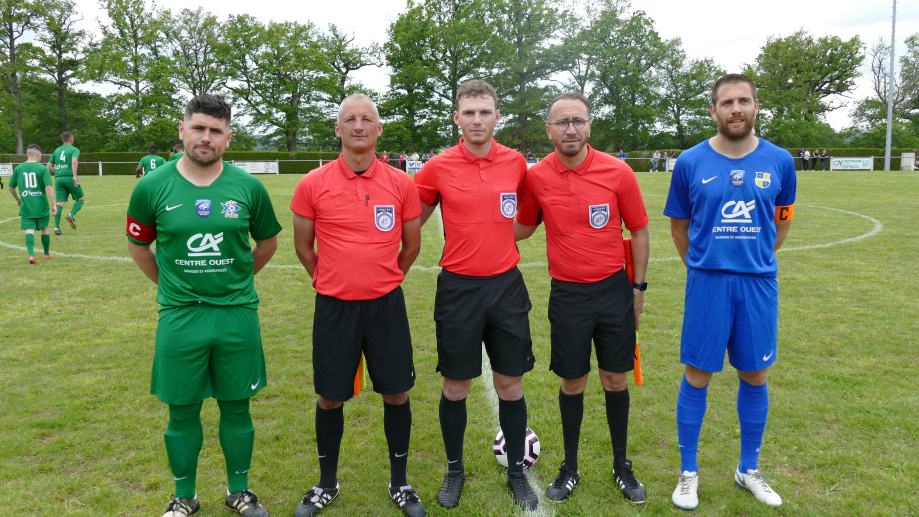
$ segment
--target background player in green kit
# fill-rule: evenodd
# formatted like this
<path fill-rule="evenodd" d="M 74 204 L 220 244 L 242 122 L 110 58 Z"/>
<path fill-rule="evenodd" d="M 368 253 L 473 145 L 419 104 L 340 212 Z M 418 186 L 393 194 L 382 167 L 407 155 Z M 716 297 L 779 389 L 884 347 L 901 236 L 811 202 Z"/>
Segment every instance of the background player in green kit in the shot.
<path fill-rule="evenodd" d="M 55 215 L 55 234 L 61 236 L 60 221 L 64 205 L 70 195 L 75 201 L 70 213 L 66 214 L 66 219 L 72 228 L 76 230 L 75 217 L 84 204 L 85 197 L 77 176 L 78 160 L 80 150 L 73 146 L 74 138 L 72 132 L 63 132 L 62 137 L 63 145 L 54 150 L 48 162 L 48 168 L 55 176 L 55 191 L 58 209 Z"/>
<path fill-rule="evenodd" d="M 157 155 L 158 149 L 155 144 L 151 144 L 148 150 L 148 154 L 141 159 L 137 168 L 136 169 L 136 177 L 139 178 L 148 174 L 167 163 L 165 159 Z"/>
<path fill-rule="evenodd" d="M 254 287 L 254 275 L 270 260 L 277 248 L 278 223 L 267 191 L 258 179 L 220 159 L 232 136 L 230 129 L 231 109 L 222 96 L 202 94 L 189 101 L 178 132 L 189 150 L 183 158 L 160 167 L 157 173 L 141 178 L 132 194 L 127 217 L 128 249 L 139 268 L 158 286 L 157 299 L 160 307 L 150 392 L 169 405 L 170 418 L 164 441 L 177 488 L 164 517 L 183 517 L 197 512 L 200 506 L 195 489 L 197 462 L 203 439 L 200 412 L 204 398 L 215 397 L 220 409 L 219 435 L 229 482 L 224 504 L 245 517 L 268 517 L 268 512 L 247 485 L 254 440 L 254 433 L 248 400 L 267 384 L 257 311 L 259 299 Z M 249 245 L 250 234 L 256 245 Z M 156 241 L 156 252 L 150 247 Z"/>
<path fill-rule="evenodd" d="M 172 152 L 170 155 L 169 160 L 170 162 L 179 160 L 184 154 L 184 147 L 183 142 L 179 141 L 175 141 L 173 145 Z"/>
<path fill-rule="evenodd" d="M 37 262 L 34 256 L 34 236 L 35 230 L 40 230 L 45 259 L 50 259 L 50 237 L 48 227 L 50 215 L 56 213 L 55 198 L 49 169 L 40 164 L 41 150 L 38 145 L 30 145 L 27 149 L 27 162 L 16 167 L 9 182 L 9 191 L 20 207 L 21 228 L 26 232 L 25 239 L 29 257 L 28 262 L 33 265 Z M 15 191 L 18 186 L 19 192 Z"/>

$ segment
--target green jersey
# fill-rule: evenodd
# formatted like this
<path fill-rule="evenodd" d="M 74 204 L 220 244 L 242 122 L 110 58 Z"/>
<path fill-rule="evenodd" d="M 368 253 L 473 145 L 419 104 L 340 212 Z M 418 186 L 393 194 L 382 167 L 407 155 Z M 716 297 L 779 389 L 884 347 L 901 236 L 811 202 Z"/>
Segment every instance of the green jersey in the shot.
<path fill-rule="evenodd" d="M 48 161 L 55 166 L 55 177 L 73 177 L 72 159 L 79 157 L 80 153 L 79 149 L 71 145 L 62 145 L 56 149 Z"/>
<path fill-rule="evenodd" d="M 167 162 L 165 159 L 157 155 L 148 154 L 141 159 L 139 163 L 143 168 L 145 175 L 151 173 L 156 169 L 166 164 Z"/>
<path fill-rule="evenodd" d="M 267 191 L 261 181 L 239 168 L 223 161 L 223 172 L 211 185 L 204 187 L 195 186 L 180 174 L 173 161 L 159 168 L 157 173 L 143 177 L 134 188 L 127 212 L 127 236 L 130 241 L 139 245 L 148 245 L 156 240 L 156 260 L 159 270 L 157 301 L 162 309 L 203 303 L 216 306 L 245 306 L 256 308 L 259 300 L 254 287 L 253 260 L 248 236 L 257 241 L 268 239 L 278 234 L 281 230 Z"/>
<path fill-rule="evenodd" d="M 50 170 L 45 166 L 36 162 L 25 162 L 16 167 L 9 182 L 9 188 L 18 188 L 21 201 L 19 215 L 23 218 L 41 218 L 50 216 L 50 207 L 45 188 L 52 185 Z"/>
<path fill-rule="evenodd" d="M 184 152 L 177 152 L 172 154 L 169 159 L 170 162 L 174 161 L 178 161 L 180 159 L 184 156 Z"/>

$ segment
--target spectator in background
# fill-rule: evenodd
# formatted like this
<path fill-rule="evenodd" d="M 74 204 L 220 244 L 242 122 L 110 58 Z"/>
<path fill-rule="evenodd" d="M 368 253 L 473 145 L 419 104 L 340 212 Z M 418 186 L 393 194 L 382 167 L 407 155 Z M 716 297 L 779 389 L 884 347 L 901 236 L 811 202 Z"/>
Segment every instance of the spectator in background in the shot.
<path fill-rule="evenodd" d="M 829 156 L 828 152 L 825 148 L 820 156 L 822 168 L 822 170 L 826 171 L 826 165 L 829 158 Z"/>
<path fill-rule="evenodd" d="M 620 160 L 625 161 L 627 156 L 624 150 L 620 149 L 620 152 L 618 156 Z"/>
<path fill-rule="evenodd" d="M 804 163 L 804 154 L 805 150 L 801 148 L 797 154 L 798 158 L 802 163 L 802 170 L 806 170 L 806 163 Z"/>
<path fill-rule="evenodd" d="M 803 155 L 801 159 L 802 165 L 802 170 L 806 171 L 809 170 L 809 160 L 811 155 L 808 149 L 809 148 L 804 148 L 803 153 Z"/>
<path fill-rule="evenodd" d="M 388 165 L 388 162 L 390 158 L 389 154 L 385 151 L 383 151 L 380 155 L 378 160 Z"/>
<path fill-rule="evenodd" d="M 811 170 L 816 171 L 817 162 L 819 157 L 820 157 L 819 149 L 815 149 L 815 150 L 811 157 Z"/>
<path fill-rule="evenodd" d="M 538 161 L 535 155 L 534 155 L 531 150 L 527 155 L 527 163 L 531 163 L 535 164 Z"/>
<path fill-rule="evenodd" d="M 403 150 L 400 155 L 398 162 L 399 168 L 404 172 L 408 171 L 407 170 L 407 156 L 405 151 Z"/>
<path fill-rule="evenodd" d="M 420 159 L 419 155 L 418 155 L 417 151 L 413 150 L 413 152 L 411 155 L 411 161 L 419 161 Z"/>
<path fill-rule="evenodd" d="M 654 153 L 653 153 L 651 162 L 652 164 L 651 172 L 657 172 L 658 163 L 661 157 L 661 153 L 658 151 L 656 149 Z"/>

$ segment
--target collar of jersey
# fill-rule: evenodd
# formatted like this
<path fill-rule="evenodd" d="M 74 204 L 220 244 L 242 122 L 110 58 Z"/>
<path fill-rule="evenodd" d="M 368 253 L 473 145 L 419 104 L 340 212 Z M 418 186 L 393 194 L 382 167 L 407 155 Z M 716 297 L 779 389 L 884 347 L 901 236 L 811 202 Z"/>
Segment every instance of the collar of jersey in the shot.
<path fill-rule="evenodd" d="M 460 143 L 458 145 L 460 152 L 471 162 L 476 162 L 480 160 L 494 161 L 498 151 L 498 147 L 496 141 L 492 137 L 492 147 L 490 152 L 486 156 L 482 157 L 477 156 L 467 149 L 463 143 L 465 137 L 461 137 Z"/>
<path fill-rule="evenodd" d="M 341 154 L 337 160 L 337 162 L 339 167 L 343 174 L 349 179 L 353 179 L 359 177 L 350 168 L 343 159 Z M 372 163 L 370 167 L 360 176 L 366 178 L 372 177 L 378 167 L 380 162 L 375 159 Z"/>
<path fill-rule="evenodd" d="M 595 154 L 594 149 L 588 144 L 586 144 L 588 148 L 588 152 L 584 161 L 575 169 L 569 169 L 561 163 L 557 156 L 557 150 L 550 155 L 551 162 L 559 173 L 566 173 L 571 172 L 583 176 L 588 170 L 591 164 Z"/>

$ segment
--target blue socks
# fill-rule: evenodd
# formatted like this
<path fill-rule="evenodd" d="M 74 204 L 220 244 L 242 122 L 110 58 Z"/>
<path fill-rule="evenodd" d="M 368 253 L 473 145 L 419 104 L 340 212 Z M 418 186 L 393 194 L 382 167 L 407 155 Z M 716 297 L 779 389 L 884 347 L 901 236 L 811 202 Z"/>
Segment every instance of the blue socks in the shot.
<path fill-rule="evenodd" d="M 706 409 L 707 387 L 701 388 L 696 388 L 691 385 L 684 376 L 680 387 L 677 404 L 677 419 L 678 435 L 681 458 L 681 471 L 698 472 L 697 455 L 699 437 Z"/>
<path fill-rule="evenodd" d="M 754 386 L 741 379 L 737 401 L 737 407 L 741 433 L 741 448 L 739 469 L 741 473 L 746 473 L 748 469 L 758 469 L 758 458 L 768 415 L 769 403 L 767 384 L 759 386 Z"/>

